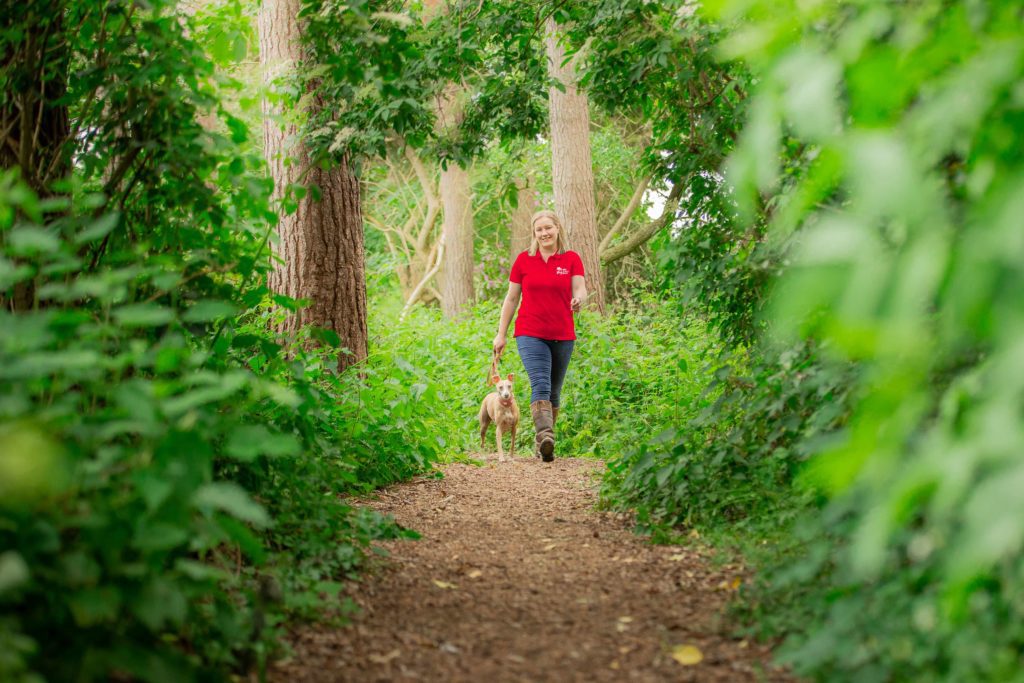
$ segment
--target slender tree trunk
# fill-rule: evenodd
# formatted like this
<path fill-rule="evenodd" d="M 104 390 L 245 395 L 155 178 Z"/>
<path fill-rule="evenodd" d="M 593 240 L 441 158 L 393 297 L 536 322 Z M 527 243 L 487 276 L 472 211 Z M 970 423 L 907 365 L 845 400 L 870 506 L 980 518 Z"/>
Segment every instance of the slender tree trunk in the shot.
<path fill-rule="evenodd" d="M 606 308 L 598 250 L 598 237 L 592 163 L 589 135 L 589 112 L 587 95 L 577 89 L 574 60 L 565 63 L 565 53 L 560 41 L 560 33 L 554 19 L 548 18 L 546 42 L 550 76 L 564 85 L 565 93 L 552 85 L 549 92 L 549 101 L 552 159 L 552 175 L 556 209 L 567 232 L 571 248 L 580 254 L 586 273 L 587 288 L 590 295 L 590 304 L 603 313 Z"/>
<path fill-rule="evenodd" d="M 517 205 L 511 217 L 511 256 L 512 260 L 529 247 L 532 236 L 532 226 L 530 222 L 532 215 L 536 210 L 537 202 L 537 196 L 533 178 L 529 176 L 517 181 Z"/>
<path fill-rule="evenodd" d="M 474 226 L 471 197 L 471 187 L 467 170 L 450 161 L 441 171 L 439 191 L 443 208 L 442 237 L 445 245 L 444 258 L 440 275 L 441 303 L 444 316 L 450 319 L 458 316 L 462 310 L 473 302 L 474 296 L 473 276 L 474 256 Z M 448 82 L 438 101 L 436 130 L 442 134 L 452 134 L 462 122 L 463 110 L 461 99 L 464 95 L 464 87 L 456 83 Z M 443 0 L 423 0 L 423 22 L 427 23 L 447 7 Z"/>
<path fill-rule="evenodd" d="M 280 217 L 278 229 L 279 241 L 273 248 L 279 261 L 268 279 L 272 291 L 297 299 L 307 299 L 310 305 L 286 318 L 282 332 L 293 335 L 304 325 L 313 325 L 334 331 L 351 354 L 340 354 L 339 369 L 366 358 L 368 336 L 363 233 L 359 184 L 346 159 L 328 171 L 311 162 L 309 151 L 299 138 L 295 124 L 282 125 L 272 118 L 279 113 L 266 101 L 264 107 L 264 151 L 274 182 L 274 200 L 280 200 L 289 186 L 296 184 L 318 189 L 322 198 L 316 202 L 311 191 L 298 201 L 295 212 Z M 260 60 L 268 83 L 299 62 L 303 54 L 298 14 L 302 0 L 264 0 L 259 15 Z M 320 107 L 322 103 L 315 101 L 309 106 Z"/>
<path fill-rule="evenodd" d="M 450 319 L 458 316 L 474 299 L 473 267 L 474 263 L 474 227 L 471 186 L 468 171 L 450 160 L 446 168 L 442 168 L 439 189 L 443 210 L 442 232 L 446 247 L 441 280 L 442 307 L 445 317 Z M 461 87 L 453 83 L 448 83 L 438 106 L 438 123 L 442 130 L 451 131 L 456 130 L 462 119 Z"/>

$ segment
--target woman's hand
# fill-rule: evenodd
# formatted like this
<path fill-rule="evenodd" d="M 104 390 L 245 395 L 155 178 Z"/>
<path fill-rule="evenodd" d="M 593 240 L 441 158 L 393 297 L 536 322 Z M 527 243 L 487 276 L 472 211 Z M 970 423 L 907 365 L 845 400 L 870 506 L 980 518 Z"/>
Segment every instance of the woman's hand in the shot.
<path fill-rule="evenodd" d="M 499 334 L 494 338 L 493 343 L 493 351 L 495 355 L 500 356 L 503 352 L 505 348 L 507 343 L 506 339 L 504 335 Z"/>
<path fill-rule="evenodd" d="M 589 296 L 586 288 L 584 275 L 574 275 L 571 279 L 571 289 L 572 297 L 570 303 L 571 310 L 574 312 L 579 312 Z"/>

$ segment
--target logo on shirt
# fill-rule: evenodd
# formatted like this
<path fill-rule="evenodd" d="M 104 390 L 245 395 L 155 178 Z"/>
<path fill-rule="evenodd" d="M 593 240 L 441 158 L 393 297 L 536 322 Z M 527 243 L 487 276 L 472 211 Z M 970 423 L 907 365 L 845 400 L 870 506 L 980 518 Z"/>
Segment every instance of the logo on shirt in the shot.
<path fill-rule="evenodd" d="M 560 266 L 556 266 L 555 273 L 556 271 L 556 275 L 568 275 L 569 273 L 569 269 Z"/>

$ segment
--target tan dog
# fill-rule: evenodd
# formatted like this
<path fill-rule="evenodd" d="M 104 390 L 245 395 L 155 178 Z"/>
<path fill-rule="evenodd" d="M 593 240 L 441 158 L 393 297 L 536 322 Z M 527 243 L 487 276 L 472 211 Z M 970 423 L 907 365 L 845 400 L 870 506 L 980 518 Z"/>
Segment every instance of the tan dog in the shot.
<path fill-rule="evenodd" d="M 491 375 L 490 384 L 496 385 L 496 390 L 488 394 L 483 401 L 479 413 L 481 448 L 483 448 L 488 427 L 492 421 L 495 425 L 497 446 L 500 462 L 504 462 L 506 458 L 504 454 L 502 443 L 503 432 L 509 431 L 511 435 L 510 458 L 514 458 L 516 433 L 520 415 L 519 409 L 515 400 L 513 389 L 513 374 L 509 373 L 504 381 L 497 374 Z"/>

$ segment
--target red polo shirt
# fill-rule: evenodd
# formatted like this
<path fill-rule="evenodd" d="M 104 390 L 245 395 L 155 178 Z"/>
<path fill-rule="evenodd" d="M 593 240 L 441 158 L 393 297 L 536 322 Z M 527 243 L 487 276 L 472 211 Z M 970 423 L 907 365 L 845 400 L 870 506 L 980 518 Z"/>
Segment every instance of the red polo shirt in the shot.
<path fill-rule="evenodd" d="M 515 324 L 514 336 L 530 336 L 548 340 L 575 340 L 574 320 L 570 304 L 572 297 L 571 278 L 576 275 L 584 276 L 584 269 L 580 256 L 574 251 L 551 255 L 546 263 L 538 250 L 533 257 L 526 251 L 519 254 L 512 266 L 509 281 L 522 286 L 522 298 Z"/>

